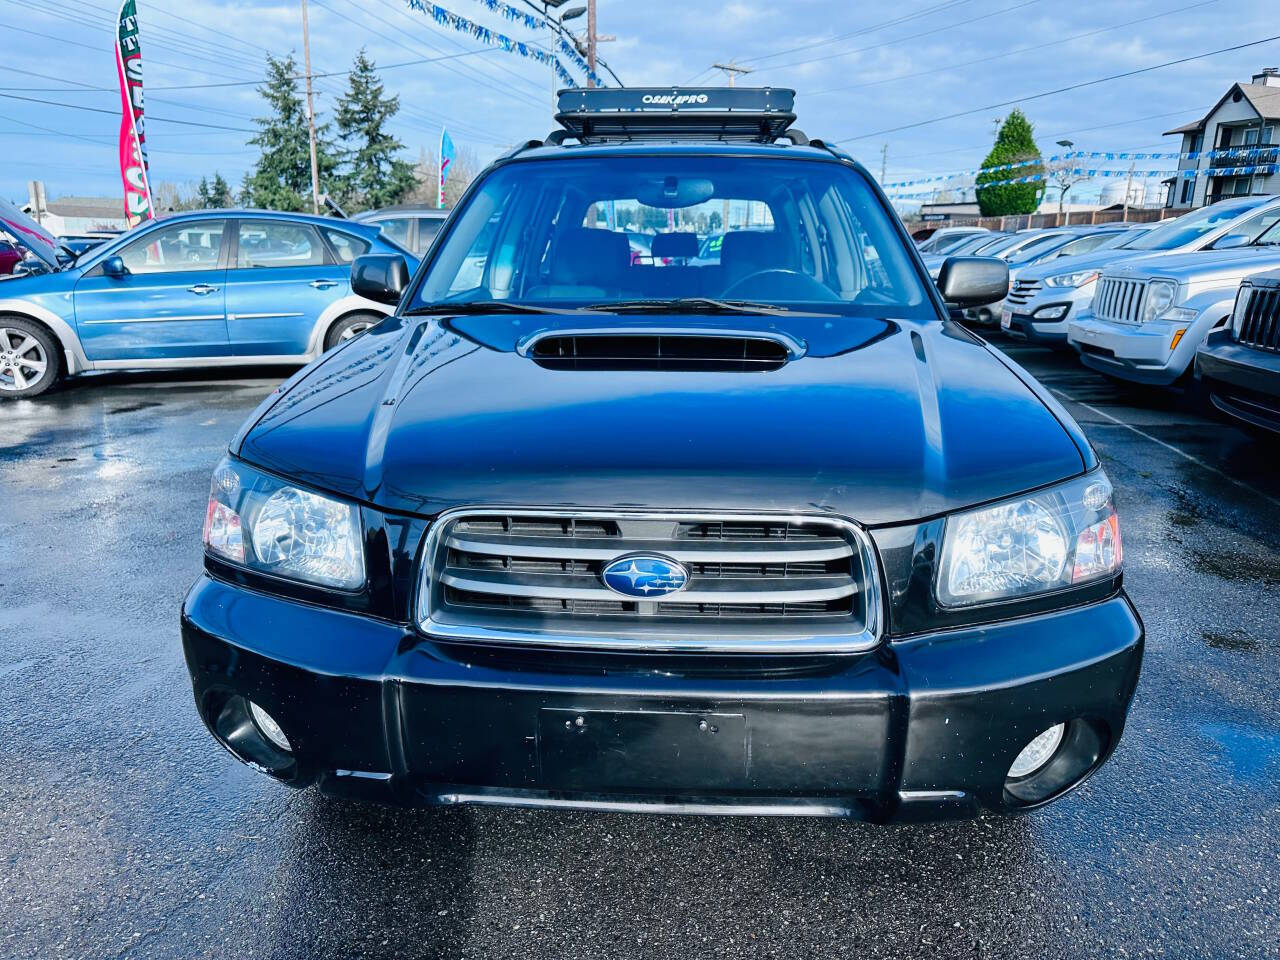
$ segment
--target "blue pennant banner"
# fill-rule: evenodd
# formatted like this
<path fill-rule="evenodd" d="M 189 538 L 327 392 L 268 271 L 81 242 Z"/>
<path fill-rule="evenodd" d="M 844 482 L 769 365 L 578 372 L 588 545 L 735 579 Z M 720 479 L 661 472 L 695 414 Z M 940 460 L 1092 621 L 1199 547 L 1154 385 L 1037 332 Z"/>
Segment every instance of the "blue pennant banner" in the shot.
<path fill-rule="evenodd" d="M 916 186 L 1046 164 L 1060 163 L 1072 160 L 1136 161 L 1151 160 L 1190 160 L 1230 158 L 1246 161 L 1257 159 L 1260 154 L 1277 152 L 1280 147 L 1268 145 L 1258 146 L 1226 148 L 1212 151 L 1143 153 L 1131 152 L 1092 152 L 1076 151 L 1048 157 L 967 170 L 948 174 L 883 184 L 884 189 Z M 1110 175 L 1129 176 L 1127 169 Z M 1181 175 L 1194 175 L 1194 171 L 1183 171 Z"/>
<path fill-rule="evenodd" d="M 553 25 L 545 19 L 511 5 L 500 0 L 473 0 L 489 10 L 512 22 L 531 30 L 540 30 L 553 29 Z M 562 37 L 558 37 L 556 46 L 565 59 L 573 64 L 598 86 L 604 86 L 598 75 L 590 69 L 588 63 L 576 49 Z M 471 22 L 451 14 L 433 4 L 431 14 L 439 23 L 446 24 L 435 11 L 440 10 L 447 16 L 455 16 L 456 20 L 469 24 Z M 418 9 L 422 9 L 421 5 L 409 0 L 410 5 Z M 458 28 L 477 36 L 472 30 L 465 28 Z M 563 80 L 568 74 L 557 73 Z M 567 82 L 574 83 L 571 77 Z"/>

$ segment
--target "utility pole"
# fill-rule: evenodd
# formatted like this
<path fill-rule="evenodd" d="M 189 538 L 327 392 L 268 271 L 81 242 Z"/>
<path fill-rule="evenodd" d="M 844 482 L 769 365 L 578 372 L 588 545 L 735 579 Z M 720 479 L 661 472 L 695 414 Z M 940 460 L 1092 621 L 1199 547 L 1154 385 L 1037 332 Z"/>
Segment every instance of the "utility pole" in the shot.
<path fill-rule="evenodd" d="M 882 158 L 880 176 L 880 183 L 883 188 L 886 177 L 888 144 L 886 142 L 882 147 Z"/>
<path fill-rule="evenodd" d="M 1127 223 L 1132 188 L 1133 176 L 1135 169 L 1135 163 L 1131 163 L 1126 188 L 1124 200 L 1122 221 Z"/>
<path fill-rule="evenodd" d="M 596 0 L 587 0 L 588 13 L 587 32 L 587 58 L 589 70 L 587 82 L 589 88 L 595 87 L 595 82 L 597 39 L 597 19 Z"/>
<path fill-rule="evenodd" d="M 301 0 L 305 73 L 311 171 L 313 212 L 318 215 L 320 210 L 316 129 L 312 85 L 312 74 L 309 47 L 309 35 L 307 5 L 306 0 Z"/>
<path fill-rule="evenodd" d="M 713 68 L 723 71 L 728 76 L 728 85 L 734 88 L 736 76 L 740 74 L 744 75 L 752 72 L 752 68 L 737 65 L 731 60 L 726 63 L 717 63 L 713 64 Z"/>

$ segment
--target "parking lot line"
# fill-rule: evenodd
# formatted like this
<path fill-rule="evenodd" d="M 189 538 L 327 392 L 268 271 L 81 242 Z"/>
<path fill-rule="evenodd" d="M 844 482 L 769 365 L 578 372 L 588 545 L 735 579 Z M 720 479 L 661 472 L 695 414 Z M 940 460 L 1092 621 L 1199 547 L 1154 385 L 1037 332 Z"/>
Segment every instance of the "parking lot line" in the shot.
<path fill-rule="evenodd" d="M 1114 416 L 1088 403 L 1078 400 L 1061 390 L 1050 388 L 1053 393 L 1063 400 L 1088 410 L 1096 415 L 1125 428 L 1146 439 L 1159 445 L 1248 492 L 1269 502 L 1280 508 L 1280 500 L 1266 494 L 1215 467 L 1196 456 L 1152 435 L 1141 429 Z"/>

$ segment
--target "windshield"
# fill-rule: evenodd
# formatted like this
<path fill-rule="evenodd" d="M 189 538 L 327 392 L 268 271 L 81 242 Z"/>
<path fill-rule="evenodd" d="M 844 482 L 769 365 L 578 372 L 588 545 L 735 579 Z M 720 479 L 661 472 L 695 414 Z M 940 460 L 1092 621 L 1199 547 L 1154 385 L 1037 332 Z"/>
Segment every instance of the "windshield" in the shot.
<path fill-rule="evenodd" d="M 972 255 L 992 243 L 992 238 L 985 233 L 965 239 L 961 242 L 947 248 L 944 255 L 948 257 L 955 256 Z"/>
<path fill-rule="evenodd" d="M 735 300 L 781 306 L 844 306 L 840 312 L 873 314 L 889 307 L 926 317 L 934 312 L 895 225 L 860 173 L 838 162 L 741 156 L 580 157 L 509 163 L 491 172 L 454 216 L 408 309 L 500 300 L 514 304 L 606 307 L 624 301 Z"/>
<path fill-rule="evenodd" d="M 1038 236 L 1003 257 L 1012 265 L 1019 265 L 1027 263 L 1052 249 L 1065 243 L 1069 240 L 1069 236 L 1057 233 L 1051 233 Z"/>
<path fill-rule="evenodd" d="M 1188 244 L 1224 225 L 1270 200 L 1270 197 L 1258 197 L 1255 202 L 1209 206 L 1155 227 L 1148 232 L 1123 245 L 1123 249 L 1136 250 L 1169 250 Z"/>
<path fill-rule="evenodd" d="M 957 248 L 974 240 L 976 236 L 986 236 L 985 231 L 944 235 L 921 250 L 925 252 L 937 254 L 948 253 L 954 253 Z"/>

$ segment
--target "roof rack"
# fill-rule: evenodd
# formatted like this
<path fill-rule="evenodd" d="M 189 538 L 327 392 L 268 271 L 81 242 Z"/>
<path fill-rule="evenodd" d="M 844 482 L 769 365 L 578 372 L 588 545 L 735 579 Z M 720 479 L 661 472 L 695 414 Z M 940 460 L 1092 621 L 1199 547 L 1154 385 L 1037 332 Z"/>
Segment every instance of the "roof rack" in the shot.
<path fill-rule="evenodd" d="M 548 136 L 548 144 L 560 143 L 569 136 L 585 143 L 649 140 L 712 140 L 771 143 L 785 136 L 800 145 L 809 142 L 800 131 L 788 129 L 794 121 L 794 90 L 782 88 L 706 87 L 681 87 L 629 88 L 572 88 L 559 91 L 556 119 L 565 129 Z"/>

